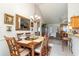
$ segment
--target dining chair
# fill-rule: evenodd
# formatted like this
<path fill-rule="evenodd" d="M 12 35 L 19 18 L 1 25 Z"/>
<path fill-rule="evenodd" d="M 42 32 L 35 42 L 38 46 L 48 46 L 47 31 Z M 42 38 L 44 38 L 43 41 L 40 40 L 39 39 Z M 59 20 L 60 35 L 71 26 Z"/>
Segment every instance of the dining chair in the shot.
<path fill-rule="evenodd" d="M 10 55 L 13 56 L 25 56 L 29 55 L 30 51 L 28 49 L 24 49 L 19 46 L 16 42 L 16 41 L 14 37 L 5 37 L 5 39 L 8 45 L 10 51 Z"/>
<path fill-rule="evenodd" d="M 44 37 L 47 42 L 47 47 L 52 47 L 53 45 L 53 44 L 49 42 L 49 37 L 46 35 L 44 35 Z"/>
<path fill-rule="evenodd" d="M 48 51 L 52 51 L 49 49 L 53 47 L 53 43 L 48 40 L 50 40 L 48 36 L 49 35 L 44 35 L 44 37 L 46 41 L 46 49 L 47 47 L 46 52 L 47 56 L 50 52 Z"/>
<path fill-rule="evenodd" d="M 35 47 L 35 52 L 39 53 L 39 56 L 43 56 L 46 55 L 47 49 L 46 44 L 47 46 L 47 41 L 45 39 L 41 42 L 40 47 L 39 45 L 36 49 Z"/>

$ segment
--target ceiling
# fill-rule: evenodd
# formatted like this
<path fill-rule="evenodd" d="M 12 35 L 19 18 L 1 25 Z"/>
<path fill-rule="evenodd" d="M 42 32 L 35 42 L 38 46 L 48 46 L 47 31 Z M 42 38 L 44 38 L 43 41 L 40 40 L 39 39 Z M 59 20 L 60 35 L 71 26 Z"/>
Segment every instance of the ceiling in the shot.
<path fill-rule="evenodd" d="M 68 13 L 67 4 L 65 3 L 38 3 L 40 4 L 35 4 L 38 8 L 40 12 L 43 19 L 44 19 L 43 22 L 46 23 L 50 23 L 54 24 L 63 23 L 61 22 L 67 23 L 67 18 L 68 14 L 66 13 Z"/>

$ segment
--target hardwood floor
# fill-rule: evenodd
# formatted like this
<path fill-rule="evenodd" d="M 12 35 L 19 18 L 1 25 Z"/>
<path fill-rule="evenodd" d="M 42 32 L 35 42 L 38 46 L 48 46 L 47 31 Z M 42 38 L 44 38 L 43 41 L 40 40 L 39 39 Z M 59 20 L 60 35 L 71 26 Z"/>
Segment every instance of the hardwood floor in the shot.
<path fill-rule="evenodd" d="M 73 55 L 69 49 L 70 48 L 65 46 L 64 48 L 64 52 L 62 49 L 62 41 L 60 40 L 54 39 L 50 39 L 50 41 L 48 42 L 52 43 L 52 47 L 49 53 L 49 56 L 73 56 Z"/>

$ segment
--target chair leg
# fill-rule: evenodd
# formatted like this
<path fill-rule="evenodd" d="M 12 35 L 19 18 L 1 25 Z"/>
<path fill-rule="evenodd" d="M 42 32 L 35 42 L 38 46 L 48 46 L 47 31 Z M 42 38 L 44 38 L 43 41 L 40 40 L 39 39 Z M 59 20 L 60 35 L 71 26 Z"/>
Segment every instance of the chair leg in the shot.
<path fill-rule="evenodd" d="M 26 56 L 30 56 L 30 53 L 26 55 Z"/>

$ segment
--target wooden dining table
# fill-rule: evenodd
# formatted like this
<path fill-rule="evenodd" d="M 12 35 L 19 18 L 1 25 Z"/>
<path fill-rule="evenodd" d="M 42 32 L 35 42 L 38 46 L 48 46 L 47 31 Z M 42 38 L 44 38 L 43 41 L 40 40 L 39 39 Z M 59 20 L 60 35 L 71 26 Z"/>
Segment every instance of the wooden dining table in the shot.
<path fill-rule="evenodd" d="M 44 39 L 44 37 L 38 37 L 37 39 L 31 40 L 32 39 L 28 40 L 21 40 L 16 42 L 21 46 L 23 46 L 31 49 L 31 55 L 34 56 L 35 54 L 34 50 L 36 46 L 40 44 Z"/>

